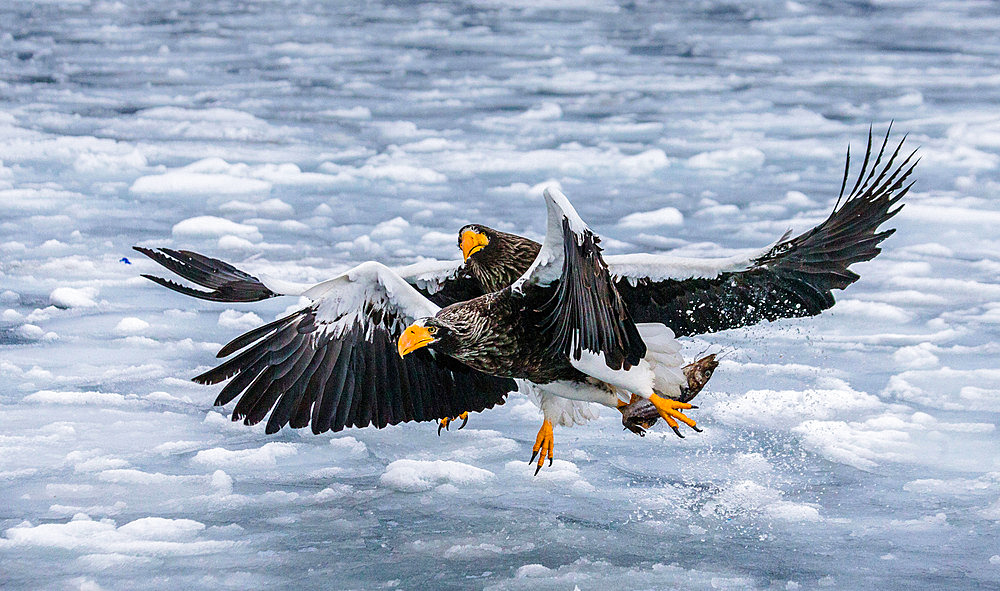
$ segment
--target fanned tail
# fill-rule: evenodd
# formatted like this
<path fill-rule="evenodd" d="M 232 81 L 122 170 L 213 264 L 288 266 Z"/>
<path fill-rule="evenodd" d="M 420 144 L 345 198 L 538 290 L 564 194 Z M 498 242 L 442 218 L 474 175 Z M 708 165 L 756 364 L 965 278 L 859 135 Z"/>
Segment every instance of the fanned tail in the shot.
<path fill-rule="evenodd" d="M 266 287 L 259 279 L 244 272 L 223 261 L 189 251 L 163 248 L 155 249 L 134 246 L 133 249 L 147 256 L 183 278 L 212 291 L 206 291 L 185 286 L 170 280 L 147 274 L 141 276 L 176 292 L 204 300 L 220 302 L 252 302 L 267 299 L 278 295 Z"/>

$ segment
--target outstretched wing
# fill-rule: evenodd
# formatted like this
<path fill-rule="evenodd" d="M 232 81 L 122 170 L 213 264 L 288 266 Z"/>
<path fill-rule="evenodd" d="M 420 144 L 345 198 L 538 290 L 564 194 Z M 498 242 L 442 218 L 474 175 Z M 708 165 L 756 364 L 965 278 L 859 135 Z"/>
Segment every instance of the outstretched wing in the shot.
<path fill-rule="evenodd" d="M 401 359 L 394 344 L 406 326 L 419 318 L 434 315 L 439 309 L 390 269 L 378 263 L 368 261 L 335 278 L 319 284 L 301 294 L 313 300 L 312 305 L 239 336 L 220 350 L 218 357 L 235 355 L 215 368 L 194 378 L 197 383 L 214 384 L 230 379 L 217 398 L 216 405 L 224 405 L 239 396 L 232 417 L 252 426 L 270 414 L 265 431 L 272 434 L 288 423 L 295 429 L 310 425 L 314 433 L 373 425 L 379 428 L 407 421 L 424 421 L 456 416 L 465 411 L 479 411 L 503 403 L 508 392 L 518 389 L 513 380 L 489 376 L 433 351 L 422 350 Z"/>
<path fill-rule="evenodd" d="M 723 259 L 687 259 L 645 254 L 608 257 L 608 263 L 617 288 L 636 322 L 661 322 L 672 328 L 678 336 L 706 333 L 755 324 L 764 320 L 816 315 L 835 304 L 832 290 L 845 288 L 860 277 L 848 267 L 855 263 L 872 259 L 880 252 L 879 243 L 893 233 L 894 229 L 878 232 L 878 227 L 896 214 L 903 206 L 893 207 L 909 190 L 908 178 L 916 165 L 913 152 L 897 163 L 905 137 L 883 163 L 889 136 L 888 131 L 873 162 L 873 145 L 871 131 L 864 160 L 856 182 L 847 197 L 843 199 L 850 168 L 849 149 L 840 196 L 829 218 L 809 231 L 790 240 L 785 236 L 774 245 L 750 257 Z"/>
<path fill-rule="evenodd" d="M 300 295 L 312 286 L 267 278 L 259 279 L 221 260 L 189 251 L 164 248 L 150 249 L 134 245 L 133 249 L 144 254 L 181 277 L 208 290 L 192 288 L 167 279 L 148 274 L 142 276 L 174 291 L 204 300 L 235 303 L 252 302 L 282 295 Z M 484 293 L 480 285 L 468 272 L 461 260 L 439 261 L 431 260 L 412 264 L 394 270 L 398 275 L 438 306 L 444 306 L 478 297 Z"/>
<path fill-rule="evenodd" d="M 549 188 L 544 191 L 547 208 L 547 233 L 543 244 L 530 268 L 510 288 L 540 302 L 537 311 L 541 313 L 540 328 L 548 337 L 550 350 L 568 355 L 571 361 L 580 361 L 584 351 L 594 355 L 603 355 L 607 367 L 613 370 L 627 369 L 638 364 L 645 354 L 646 348 L 624 302 L 618 294 L 601 254 L 599 239 L 582 220 L 567 199 L 558 189 Z"/>

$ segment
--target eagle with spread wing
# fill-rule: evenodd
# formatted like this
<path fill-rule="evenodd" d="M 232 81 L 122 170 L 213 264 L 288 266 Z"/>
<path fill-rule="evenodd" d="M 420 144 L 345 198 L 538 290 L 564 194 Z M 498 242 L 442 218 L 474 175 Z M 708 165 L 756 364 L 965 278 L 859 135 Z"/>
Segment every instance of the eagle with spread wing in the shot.
<path fill-rule="evenodd" d="M 178 292 L 213 301 L 248 302 L 286 294 L 310 297 L 314 305 L 239 337 L 220 351 L 220 358 L 243 349 L 242 353 L 195 380 L 212 384 L 234 376 L 216 401 L 223 405 L 243 393 L 232 416 L 252 424 L 262 420 L 273 407 L 266 430 L 312 425 L 314 432 L 373 424 L 379 427 L 409 420 L 446 419 L 497 405 L 515 386 L 510 377 L 533 379 L 546 418 L 534 450 L 551 457 L 551 419 L 567 424 L 587 418 L 576 401 L 561 407 L 552 401 L 594 400 L 618 407 L 621 392 L 640 393 L 590 374 L 587 380 L 600 382 L 605 394 L 580 393 L 580 385 L 567 389 L 567 374 L 580 377 L 541 353 L 570 346 L 579 363 L 585 351 L 603 354 L 608 365 L 626 373 L 642 358 L 602 339 L 658 344 L 651 365 L 673 372 L 667 392 L 686 387 L 673 337 L 721 330 L 778 318 L 813 315 L 833 305 L 832 289 L 842 289 L 859 278 L 847 266 L 877 256 L 879 243 L 894 231 L 877 232 L 878 226 L 898 212 L 894 204 L 908 191 L 907 178 L 913 170 L 912 153 L 896 166 L 902 143 L 883 161 L 889 134 L 873 159 L 871 135 L 860 175 L 845 200 L 850 152 L 838 204 L 824 223 L 793 239 L 784 238 L 748 258 L 691 259 L 649 254 L 601 257 L 596 238 L 558 192 L 548 192 L 549 224 L 545 245 L 478 225 L 465 226 L 458 235 L 465 261 L 419 263 L 393 271 L 377 263 L 365 263 L 331 280 L 312 287 L 269 279 L 259 280 L 221 261 L 186 251 L 137 249 L 206 290 L 190 288 L 155 276 L 145 276 Z M 522 369 L 516 371 L 488 346 L 472 358 L 467 350 L 446 353 L 448 340 L 430 339 L 436 346 L 413 349 L 402 361 L 383 364 L 386 348 L 408 321 L 412 330 L 434 328 L 438 305 L 446 305 L 443 318 L 470 307 L 462 303 L 507 291 L 521 299 L 546 293 L 545 305 L 520 310 L 515 327 L 528 327 L 528 335 L 553 335 L 560 345 L 519 347 L 513 357 Z M 581 251 L 553 246 L 559 232 L 573 234 Z M 677 432 L 676 415 L 659 412 Z M 558 275 L 552 266 L 555 259 L 565 262 Z M 589 342 L 579 340 L 597 322 Z M 665 323 L 668 330 L 635 323 Z M 607 314 L 625 314 L 618 325 Z M 429 327 L 413 321 L 431 318 Z"/>

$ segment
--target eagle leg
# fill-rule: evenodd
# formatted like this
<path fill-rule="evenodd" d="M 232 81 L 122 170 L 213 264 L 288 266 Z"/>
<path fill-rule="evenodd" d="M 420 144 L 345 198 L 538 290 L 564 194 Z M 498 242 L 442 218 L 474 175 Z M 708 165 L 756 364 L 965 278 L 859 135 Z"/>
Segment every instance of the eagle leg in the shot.
<path fill-rule="evenodd" d="M 656 409 L 658 413 L 677 434 L 680 435 L 678 421 L 683 422 L 694 430 L 701 433 L 701 429 L 697 428 L 695 421 L 683 414 L 680 410 L 697 408 L 688 403 L 676 401 L 668 398 L 662 397 L 656 394 L 651 394 L 649 400 Z"/>
<path fill-rule="evenodd" d="M 547 456 L 550 467 L 553 461 L 554 441 L 553 427 L 551 422 L 545 419 L 537 435 L 529 465 L 534 462 L 537 455 L 537 466 L 534 474 L 537 475 L 543 466 Z"/>
<path fill-rule="evenodd" d="M 438 434 L 440 437 L 441 429 L 450 430 L 450 423 L 462 418 L 462 424 L 457 428 L 460 430 L 465 427 L 468 421 L 469 414 L 468 412 L 464 412 L 456 417 L 447 417 L 440 420 L 438 427 Z"/>
<path fill-rule="evenodd" d="M 681 387 L 679 396 L 663 396 L 678 402 L 689 403 L 702 391 L 712 376 L 719 363 L 715 354 L 711 354 L 687 365 L 682 368 L 687 383 Z M 633 394 L 628 403 L 619 402 L 618 409 L 622 414 L 622 421 L 624 428 L 641 436 L 645 435 L 645 430 L 651 428 L 660 417 L 659 410 L 649 401 Z M 678 437 L 685 438 L 680 431 L 678 422 L 673 418 L 664 419 Z M 692 426 L 697 431 L 701 431 L 696 427 Z"/>

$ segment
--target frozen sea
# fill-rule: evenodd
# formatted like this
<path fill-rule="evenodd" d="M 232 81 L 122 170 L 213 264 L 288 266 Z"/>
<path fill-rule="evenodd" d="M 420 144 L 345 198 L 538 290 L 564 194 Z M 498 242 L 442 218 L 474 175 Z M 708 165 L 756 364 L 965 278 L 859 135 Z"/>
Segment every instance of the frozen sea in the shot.
<path fill-rule="evenodd" d="M 463 3 L 169 1 L 7 1 L 0 3 L 0 581 L 3 590 L 448 589 L 600 590 L 605 589 L 997 589 L 1000 584 L 1000 163 L 1000 7 L 995 2 L 761 1 L 600 2 L 495 0 Z M 862 148 L 870 122 L 880 134 L 890 122 L 923 155 L 895 233 L 828 314 L 684 340 L 688 358 L 708 348 L 730 351 L 693 415 L 706 430 L 680 441 L 661 424 L 644 440 L 622 430 L 617 413 L 606 411 L 589 426 L 556 429 L 556 464 L 533 478 L 527 460 L 541 417 L 521 396 L 439 437 L 430 423 L 320 435 L 286 429 L 273 436 L 228 420 L 228 410 L 211 407 L 218 388 L 194 385 L 188 378 L 212 365 L 219 344 L 299 303 L 288 299 L 229 306 L 187 299 L 138 277 L 156 267 L 129 249 L 134 244 L 188 248 L 234 262 L 250 272 L 311 282 L 370 258 L 393 264 L 458 256 L 456 230 L 471 221 L 540 238 L 544 222 L 540 187 L 557 182 L 614 253 L 665 251 L 710 256 L 765 245 L 789 227 L 801 232 L 824 218 L 836 198 L 847 144 Z"/>

